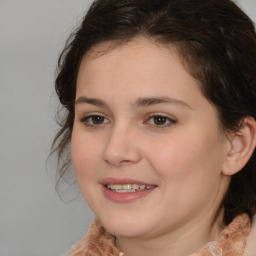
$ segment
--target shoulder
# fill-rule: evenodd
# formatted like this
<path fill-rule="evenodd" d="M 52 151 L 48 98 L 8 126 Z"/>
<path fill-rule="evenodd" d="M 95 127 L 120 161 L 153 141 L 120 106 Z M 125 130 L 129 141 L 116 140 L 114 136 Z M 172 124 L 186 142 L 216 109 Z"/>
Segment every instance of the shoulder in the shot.
<path fill-rule="evenodd" d="M 114 237 L 105 230 L 97 219 L 95 219 L 88 229 L 88 232 L 85 237 L 84 237 L 77 243 L 71 247 L 70 251 L 69 251 L 62 255 L 60 256 L 96 256 L 94 255 L 101 256 L 101 255 L 108 256 L 112 256 L 117 255 L 119 254 L 117 249 L 115 245 Z"/>
<path fill-rule="evenodd" d="M 252 227 L 249 237 L 248 235 L 247 244 L 245 250 L 244 256 L 255 256 L 256 254 L 256 214 L 253 218 L 252 223 Z"/>

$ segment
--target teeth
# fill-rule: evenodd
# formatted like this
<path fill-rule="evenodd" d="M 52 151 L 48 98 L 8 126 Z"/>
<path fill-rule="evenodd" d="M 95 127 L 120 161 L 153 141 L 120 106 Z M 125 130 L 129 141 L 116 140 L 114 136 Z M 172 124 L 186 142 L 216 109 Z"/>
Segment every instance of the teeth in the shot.
<path fill-rule="evenodd" d="M 132 187 L 134 189 L 138 189 L 140 186 L 136 184 L 133 184 Z"/>
<path fill-rule="evenodd" d="M 148 190 L 154 187 L 155 186 L 149 186 L 134 184 L 122 184 L 124 185 L 118 184 L 108 184 L 107 187 L 108 188 L 117 192 L 125 193 L 126 192 L 135 192 L 137 190 Z"/>
<path fill-rule="evenodd" d="M 135 192 L 135 190 L 133 189 L 129 189 L 131 190 L 114 190 L 117 192 L 124 193 L 131 192 Z"/>
<path fill-rule="evenodd" d="M 117 189 L 129 190 L 133 187 L 132 186 L 131 184 L 127 184 L 123 185 L 117 185 L 122 187 L 123 188 L 119 188 Z"/>
<path fill-rule="evenodd" d="M 140 189 L 142 190 L 145 189 L 146 186 L 144 185 L 140 185 Z"/>

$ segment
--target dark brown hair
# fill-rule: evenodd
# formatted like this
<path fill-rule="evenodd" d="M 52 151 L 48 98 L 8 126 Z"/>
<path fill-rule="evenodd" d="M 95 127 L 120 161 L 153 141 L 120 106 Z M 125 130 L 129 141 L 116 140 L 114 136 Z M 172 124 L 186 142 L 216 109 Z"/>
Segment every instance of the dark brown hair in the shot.
<path fill-rule="evenodd" d="M 201 90 L 205 96 L 217 109 L 221 126 L 227 130 L 236 131 L 245 117 L 250 116 L 256 119 L 256 38 L 254 24 L 246 14 L 230 0 L 99 0 L 93 2 L 80 27 L 70 37 L 59 59 L 58 66 L 58 74 L 55 85 L 60 102 L 66 111 L 60 123 L 60 128 L 53 142 L 52 152 L 58 153 L 59 165 L 59 176 L 62 177 L 67 170 L 70 160 L 66 154 L 71 138 L 74 116 L 74 103 L 76 91 L 76 81 L 79 67 L 82 57 L 97 44 L 104 42 L 113 42 L 117 44 L 122 44 L 136 37 L 141 36 L 151 39 L 158 43 L 175 46 L 188 72 L 199 81 Z M 256 212 L 256 154 L 255 149 L 253 155 L 243 169 L 232 177 L 231 182 L 223 203 L 225 208 L 224 223 L 228 224 L 235 216 L 243 212 L 248 213 L 251 218 Z"/>

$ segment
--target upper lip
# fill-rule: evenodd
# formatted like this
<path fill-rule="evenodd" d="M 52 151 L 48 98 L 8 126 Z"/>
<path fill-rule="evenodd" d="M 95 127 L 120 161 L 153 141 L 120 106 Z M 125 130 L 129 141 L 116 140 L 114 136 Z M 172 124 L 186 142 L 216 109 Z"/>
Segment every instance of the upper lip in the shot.
<path fill-rule="evenodd" d="M 108 178 L 106 178 L 100 183 L 105 186 L 105 185 L 112 184 L 118 184 L 122 185 L 127 184 L 135 184 L 149 186 L 157 186 L 154 184 L 148 183 L 140 181 L 133 179 L 127 179 L 125 178 L 121 179 L 110 177 Z"/>

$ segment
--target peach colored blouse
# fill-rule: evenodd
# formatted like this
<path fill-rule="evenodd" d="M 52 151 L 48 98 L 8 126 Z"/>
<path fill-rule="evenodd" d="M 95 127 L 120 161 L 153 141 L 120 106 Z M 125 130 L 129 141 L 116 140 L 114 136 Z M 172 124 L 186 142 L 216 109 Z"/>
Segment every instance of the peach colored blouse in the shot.
<path fill-rule="evenodd" d="M 244 254 L 247 242 L 247 239 L 251 231 L 251 225 L 250 220 L 247 214 L 241 214 L 234 219 L 229 225 L 222 230 L 218 239 L 214 241 L 208 243 L 197 253 L 192 254 L 187 256 L 243 256 Z M 87 235 L 70 249 L 72 250 L 63 256 L 123 256 L 124 254 L 118 251 L 115 245 L 115 241 L 114 237 L 105 230 L 97 220 L 96 218 L 89 228 Z M 254 254 L 247 254 L 249 255 L 256 256 L 256 250 Z"/>

